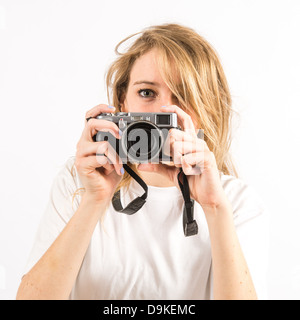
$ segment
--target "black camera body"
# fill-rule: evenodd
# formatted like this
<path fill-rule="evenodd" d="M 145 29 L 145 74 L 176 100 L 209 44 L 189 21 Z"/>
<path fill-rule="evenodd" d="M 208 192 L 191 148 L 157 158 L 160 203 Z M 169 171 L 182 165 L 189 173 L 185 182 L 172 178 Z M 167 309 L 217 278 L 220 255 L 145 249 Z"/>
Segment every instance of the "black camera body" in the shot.
<path fill-rule="evenodd" d="M 130 113 L 120 112 L 115 114 L 111 113 L 103 113 L 95 118 L 114 122 L 118 127 L 122 134 L 120 139 L 116 139 L 111 133 L 99 131 L 94 137 L 94 141 L 108 141 L 110 144 L 116 151 L 123 163 L 151 163 L 168 162 L 172 161 L 169 151 L 169 147 L 164 143 L 166 142 L 169 130 L 173 128 L 179 129 L 177 121 L 177 113 L 167 113 L 163 112 L 159 113 L 128 112 Z"/>

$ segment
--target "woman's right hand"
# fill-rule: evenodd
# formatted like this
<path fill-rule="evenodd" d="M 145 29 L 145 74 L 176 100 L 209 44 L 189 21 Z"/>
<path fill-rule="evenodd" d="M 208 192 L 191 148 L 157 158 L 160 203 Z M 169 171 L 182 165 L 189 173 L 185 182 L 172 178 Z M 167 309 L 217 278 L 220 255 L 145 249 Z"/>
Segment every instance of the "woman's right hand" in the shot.
<path fill-rule="evenodd" d="M 98 202 L 110 200 L 112 197 L 117 186 L 121 179 L 124 172 L 123 166 L 114 150 L 107 141 L 93 142 L 93 136 L 99 131 L 104 131 L 109 132 L 114 135 L 117 139 L 120 139 L 119 129 L 115 123 L 100 119 L 93 119 L 101 113 L 109 112 L 110 113 L 115 111 L 115 107 L 110 107 L 107 105 L 101 104 L 86 112 L 86 119 L 90 118 L 90 120 L 86 122 L 82 135 L 77 145 L 75 165 L 82 183 L 85 189 L 85 193 L 91 198 Z"/>

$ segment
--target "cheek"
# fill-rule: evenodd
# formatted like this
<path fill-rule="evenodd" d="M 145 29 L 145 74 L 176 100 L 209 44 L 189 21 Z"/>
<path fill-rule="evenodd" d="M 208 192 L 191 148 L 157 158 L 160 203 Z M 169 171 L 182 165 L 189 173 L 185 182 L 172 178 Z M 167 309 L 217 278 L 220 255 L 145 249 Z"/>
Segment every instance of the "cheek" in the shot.
<path fill-rule="evenodd" d="M 144 112 L 140 105 L 136 102 L 131 100 L 125 99 L 124 103 L 122 107 L 122 111 L 125 112 Z"/>
<path fill-rule="evenodd" d="M 129 93 L 128 93 L 125 98 L 124 103 L 120 106 L 122 106 L 121 110 L 124 112 L 149 112 L 149 105 L 148 107 L 143 104 L 138 97 L 136 97 L 133 95 Z"/>

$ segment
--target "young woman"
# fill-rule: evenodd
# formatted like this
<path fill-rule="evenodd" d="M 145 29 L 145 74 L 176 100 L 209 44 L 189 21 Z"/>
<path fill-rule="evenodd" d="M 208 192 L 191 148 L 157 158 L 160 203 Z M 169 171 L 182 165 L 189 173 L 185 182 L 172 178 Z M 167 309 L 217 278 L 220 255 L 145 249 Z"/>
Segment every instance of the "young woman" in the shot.
<path fill-rule="evenodd" d="M 77 147 L 76 157 L 69 160 L 54 181 L 49 203 L 39 229 L 26 271 L 19 288 L 17 298 L 22 299 L 247 299 L 265 298 L 264 286 L 266 267 L 266 224 L 264 207 L 252 189 L 236 177 L 229 155 L 230 137 L 231 99 L 224 73 L 216 53 L 204 39 L 191 29 L 174 24 L 151 27 L 136 35 L 136 39 L 126 52 L 118 53 L 119 46 L 130 38 L 124 40 L 115 48 L 119 56 L 109 69 L 107 76 L 108 93 L 112 94 L 111 106 L 100 104 L 88 111 L 85 116 L 87 120 Z M 121 190 L 121 201 L 125 205 L 141 194 L 141 188 L 124 170 L 122 163 L 113 161 L 111 149 L 106 141 L 93 142 L 93 136 L 99 131 L 110 131 L 117 139 L 121 138 L 118 126 L 112 122 L 95 118 L 102 113 L 118 112 L 175 112 L 182 130 L 174 129 L 169 131 L 170 151 L 173 158 L 180 159 L 176 165 L 150 164 L 131 165 L 148 186 L 148 197 L 144 206 L 132 216 L 115 211 L 110 201 L 117 190 Z M 180 167 L 187 176 L 191 197 L 195 200 L 194 216 L 199 228 L 197 235 L 185 237 L 182 230 L 182 220 L 184 201 L 178 185 L 177 177 Z M 196 136 L 197 129 L 204 129 L 204 141 Z M 200 170 L 195 175 L 195 167 Z"/>

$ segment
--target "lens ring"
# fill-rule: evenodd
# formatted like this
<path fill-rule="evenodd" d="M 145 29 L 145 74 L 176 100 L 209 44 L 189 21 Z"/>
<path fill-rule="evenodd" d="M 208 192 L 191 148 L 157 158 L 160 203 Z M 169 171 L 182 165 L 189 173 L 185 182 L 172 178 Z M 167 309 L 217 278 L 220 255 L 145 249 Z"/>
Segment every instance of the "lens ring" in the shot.
<path fill-rule="evenodd" d="M 137 121 L 129 124 L 124 131 L 121 140 L 121 146 L 123 150 L 126 154 L 130 162 L 135 163 L 147 163 L 152 160 L 157 158 L 158 159 L 160 151 L 162 150 L 163 140 L 162 132 L 156 125 L 151 122 L 147 121 Z M 149 148 L 149 139 L 148 142 L 148 152 L 141 155 L 140 153 L 138 158 L 137 156 L 131 154 L 130 151 L 134 146 L 137 142 L 131 143 L 133 144 L 128 143 L 128 137 L 130 133 L 133 129 L 141 130 L 145 130 L 147 134 L 148 139 L 151 138 L 150 145 L 150 151 Z M 157 136 L 153 135 L 151 130 L 155 130 L 158 134 Z M 135 151 L 137 155 L 137 153 L 139 152 Z"/>

